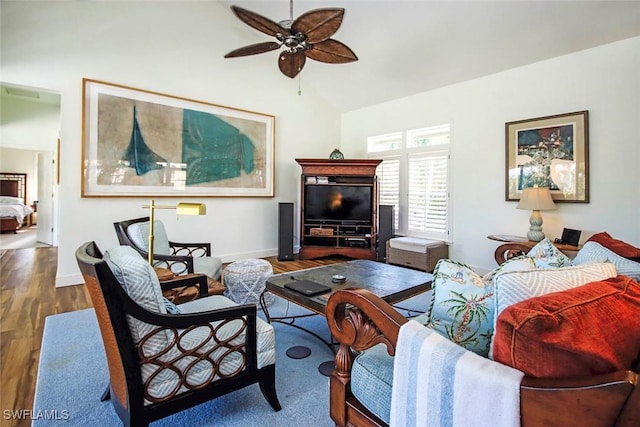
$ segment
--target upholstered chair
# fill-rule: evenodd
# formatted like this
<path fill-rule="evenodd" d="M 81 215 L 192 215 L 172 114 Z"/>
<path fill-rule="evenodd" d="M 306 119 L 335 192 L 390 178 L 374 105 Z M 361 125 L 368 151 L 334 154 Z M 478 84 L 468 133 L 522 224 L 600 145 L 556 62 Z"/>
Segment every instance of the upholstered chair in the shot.
<path fill-rule="evenodd" d="M 154 224 L 154 267 L 168 268 L 176 275 L 195 273 L 205 274 L 215 281 L 220 279 L 222 268 L 222 262 L 220 258 L 211 256 L 211 243 L 180 243 L 169 240 L 165 227 L 161 221 L 155 219 Z M 135 219 L 115 222 L 114 226 L 120 244 L 132 247 L 146 259 L 148 258 L 150 220 L 148 216 Z"/>
<path fill-rule="evenodd" d="M 244 387 L 257 383 L 270 406 L 277 411 L 281 409 L 275 389 L 275 337 L 273 327 L 256 316 L 256 305 L 239 305 L 221 295 L 210 296 L 176 306 L 163 298 L 158 278 L 152 267 L 131 247 L 121 246 L 110 249 L 103 254 L 93 241 L 82 245 L 76 252 L 76 258 L 92 300 L 105 347 L 110 379 L 109 391 L 102 398 L 110 398 L 118 415 L 125 426 L 146 426 L 151 422 Z"/>

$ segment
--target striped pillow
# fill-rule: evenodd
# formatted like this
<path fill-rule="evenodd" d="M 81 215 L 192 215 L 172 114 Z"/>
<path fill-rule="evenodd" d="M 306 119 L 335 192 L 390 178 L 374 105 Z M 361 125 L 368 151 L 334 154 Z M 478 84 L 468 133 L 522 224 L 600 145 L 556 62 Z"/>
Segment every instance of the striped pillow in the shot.
<path fill-rule="evenodd" d="M 583 265 L 592 262 L 603 262 L 607 261 L 613 264 L 616 268 L 618 274 L 628 276 L 636 281 L 640 282 L 640 263 L 632 261 L 617 254 L 611 250 L 594 241 L 588 241 L 577 254 L 573 261 L 573 265 Z"/>

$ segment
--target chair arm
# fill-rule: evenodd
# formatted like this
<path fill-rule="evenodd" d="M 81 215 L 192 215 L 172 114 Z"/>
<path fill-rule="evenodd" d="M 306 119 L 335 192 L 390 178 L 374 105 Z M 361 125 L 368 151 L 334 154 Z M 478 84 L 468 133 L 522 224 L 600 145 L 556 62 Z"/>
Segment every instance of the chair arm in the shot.
<path fill-rule="evenodd" d="M 203 274 L 190 274 L 187 276 L 175 276 L 171 279 L 160 282 L 161 289 L 164 291 L 181 287 L 188 288 L 194 286 L 198 288 L 198 298 L 200 298 L 208 296 L 208 277 Z"/>
<path fill-rule="evenodd" d="M 178 255 L 196 257 L 211 257 L 211 243 L 182 243 L 171 241 L 168 242 L 173 251 L 172 255 Z"/>
<path fill-rule="evenodd" d="M 523 255 L 527 253 L 532 247 L 525 244 L 519 243 L 506 243 L 497 247 L 494 253 L 494 257 L 497 264 L 500 265 L 506 261 L 516 256 Z"/>
<path fill-rule="evenodd" d="M 408 321 L 404 317 L 386 302 L 369 291 L 361 289 L 349 289 L 335 292 L 330 297 L 325 311 L 329 328 L 333 337 L 340 344 L 335 357 L 335 368 L 330 378 L 330 416 L 338 426 L 352 425 L 354 413 L 361 413 L 363 408 L 359 402 L 353 402 L 354 398 L 351 393 L 351 371 L 355 356 L 353 350 L 360 351 L 367 349 L 378 343 L 385 343 L 389 355 L 394 355 L 400 326 Z M 360 415 L 363 419 L 367 419 L 368 415 Z"/>
<path fill-rule="evenodd" d="M 170 328 L 185 329 L 192 326 L 201 325 L 205 325 L 214 322 L 246 317 L 255 323 L 257 317 L 255 304 L 248 304 L 195 313 L 173 314 L 162 314 L 146 310 L 131 300 L 126 302 L 126 312 L 139 320 L 149 324 L 161 327 Z"/>
<path fill-rule="evenodd" d="M 395 347 L 400 327 L 408 320 L 386 302 L 371 292 L 363 289 L 353 289 L 336 291 L 328 300 L 326 311 L 327 321 L 332 334 L 339 343 L 353 348 L 359 352 L 379 343 L 385 343 L 390 355 L 395 354 Z"/>

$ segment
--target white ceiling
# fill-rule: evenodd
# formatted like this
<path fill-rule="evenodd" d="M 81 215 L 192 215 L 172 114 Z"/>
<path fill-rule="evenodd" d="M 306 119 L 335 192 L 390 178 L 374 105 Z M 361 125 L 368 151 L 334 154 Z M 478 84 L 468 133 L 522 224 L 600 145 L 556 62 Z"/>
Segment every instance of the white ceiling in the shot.
<path fill-rule="evenodd" d="M 294 18 L 311 9 L 327 7 L 344 7 L 346 11 L 342 26 L 333 37 L 349 46 L 359 56 L 359 61 L 346 64 L 326 64 L 309 60 L 300 75 L 302 88 L 310 88 L 325 96 L 341 111 L 348 111 L 444 86 L 624 39 L 640 35 L 640 1 L 439 1 L 373 0 L 321 1 L 295 0 L 293 6 Z M 277 22 L 291 17 L 289 0 L 271 1 L 240 1 L 220 1 L 224 6 L 237 5 L 262 15 Z M 272 39 L 246 25 L 231 14 L 229 34 L 222 43 L 227 52 L 246 45 Z M 270 52 L 255 56 L 227 59 L 231 61 L 245 61 L 248 66 L 272 66 L 277 70 L 277 52 Z"/>

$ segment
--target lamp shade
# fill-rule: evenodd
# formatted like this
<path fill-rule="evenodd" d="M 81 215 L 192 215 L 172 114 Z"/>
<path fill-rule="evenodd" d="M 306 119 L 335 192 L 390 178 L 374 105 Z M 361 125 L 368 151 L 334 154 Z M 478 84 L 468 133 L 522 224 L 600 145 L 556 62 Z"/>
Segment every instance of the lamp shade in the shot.
<path fill-rule="evenodd" d="M 525 187 L 516 209 L 535 210 L 541 211 L 548 210 L 554 210 L 556 207 L 553 201 L 548 187 Z"/>
<path fill-rule="evenodd" d="M 181 202 L 177 204 L 176 209 L 178 215 L 206 215 L 206 205 L 199 203 L 195 203 Z"/>

